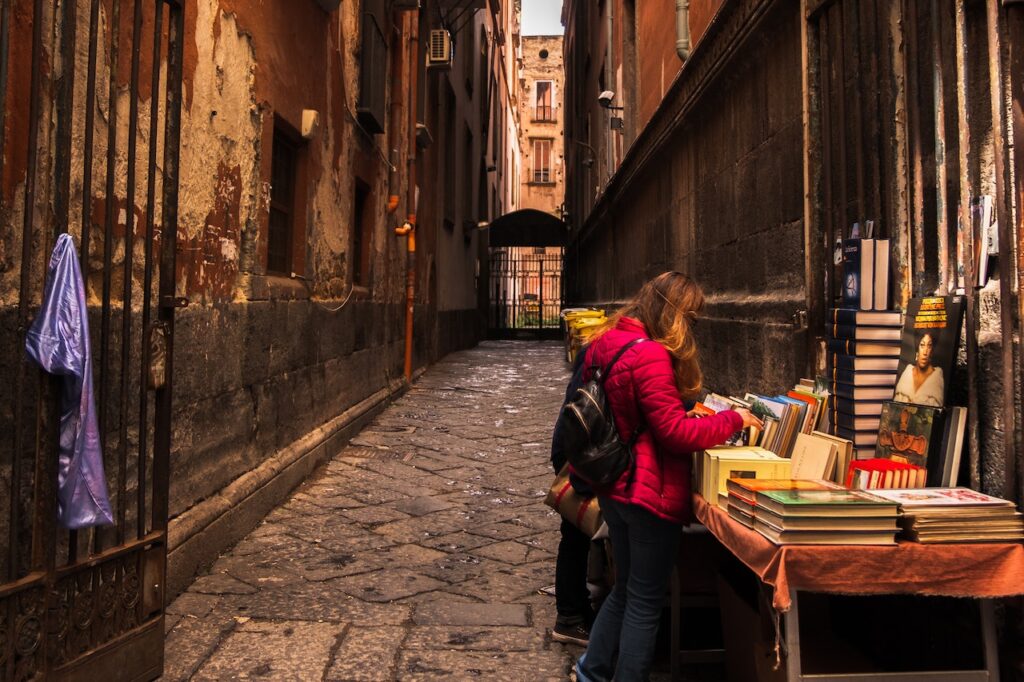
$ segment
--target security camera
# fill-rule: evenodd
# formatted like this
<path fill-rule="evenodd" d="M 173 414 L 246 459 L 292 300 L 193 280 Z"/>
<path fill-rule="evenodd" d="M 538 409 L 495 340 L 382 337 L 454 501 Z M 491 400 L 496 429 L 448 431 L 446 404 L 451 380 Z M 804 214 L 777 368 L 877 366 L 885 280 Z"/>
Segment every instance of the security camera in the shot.
<path fill-rule="evenodd" d="M 598 98 L 598 101 L 601 106 L 606 108 L 610 108 L 614 99 L 615 95 L 614 91 L 608 90 L 601 92 Z"/>

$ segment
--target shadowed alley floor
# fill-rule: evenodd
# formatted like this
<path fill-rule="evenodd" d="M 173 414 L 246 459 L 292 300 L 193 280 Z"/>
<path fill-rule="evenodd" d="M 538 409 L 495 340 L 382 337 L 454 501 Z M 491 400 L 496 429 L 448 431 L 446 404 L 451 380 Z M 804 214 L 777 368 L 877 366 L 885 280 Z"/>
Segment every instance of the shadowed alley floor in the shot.
<path fill-rule="evenodd" d="M 406 395 L 387 409 L 341 452 L 168 607 L 165 679 L 221 680 L 246 678 L 356 681 L 494 678 L 508 680 L 564 680 L 577 649 L 551 642 L 548 631 L 554 620 L 554 599 L 537 591 L 552 582 L 559 520 L 542 502 L 552 477 L 548 457 L 551 427 L 569 375 L 559 343 L 488 342 L 472 350 L 455 354 L 430 369 Z"/>

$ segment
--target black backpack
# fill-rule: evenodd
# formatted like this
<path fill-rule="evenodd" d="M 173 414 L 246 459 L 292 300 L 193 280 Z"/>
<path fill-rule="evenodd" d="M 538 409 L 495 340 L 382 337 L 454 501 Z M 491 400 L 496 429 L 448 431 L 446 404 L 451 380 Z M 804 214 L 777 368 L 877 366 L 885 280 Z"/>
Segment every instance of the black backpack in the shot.
<path fill-rule="evenodd" d="M 618 435 L 603 386 L 614 365 L 625 352 L 635 345 L 648 339 L 638 338 L 626 343 L 603 369 L 595 366 L 590 379 L 569 398 L 562 408 L 555 429 L 561 450 L 565 453 L 574 472 L 581 478 L 592 485 L 600 487 L 612 484 L 628 469 L 632 469 L 633 461 L 632 448 L 641 430 L 636 431 L 628 444 L 622 442 Z"/>

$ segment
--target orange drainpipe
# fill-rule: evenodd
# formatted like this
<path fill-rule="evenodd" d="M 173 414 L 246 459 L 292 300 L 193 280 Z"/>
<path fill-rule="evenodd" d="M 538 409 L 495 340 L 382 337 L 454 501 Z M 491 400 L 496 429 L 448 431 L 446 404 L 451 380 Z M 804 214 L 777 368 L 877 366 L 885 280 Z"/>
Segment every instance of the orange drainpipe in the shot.
<path fill-rule="evenodd" d="M 406 380 L 411 382 L 413 358 L 413 319 L 415 296 L 415 282 L 416 278 L 415 259 L 416 246 L 415 237 L 417 201 L 416 182 L 416 123 L 417 85 L 419 64 L 418 59 L 418 25 L 419 11 L 415 10 L 409 13 L 409 45 L 410 55 L 408 62 L 410 71 L 408 104 L 409 122 L 409 161 L 407 205 L 409 213 L 406 223 L 395 229 L 396 235 L 407 237 L 406 325 L 404 373 Z"/>

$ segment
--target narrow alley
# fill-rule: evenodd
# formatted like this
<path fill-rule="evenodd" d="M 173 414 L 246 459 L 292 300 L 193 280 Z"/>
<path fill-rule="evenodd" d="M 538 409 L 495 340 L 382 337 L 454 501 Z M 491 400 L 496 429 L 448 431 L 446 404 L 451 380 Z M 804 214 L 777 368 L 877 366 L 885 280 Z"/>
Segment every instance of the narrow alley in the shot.
<path fill-rule="evenodd" d="M 487 342 L 472 350 L 452 355 L 434 367 L 282 505 L 168 607 L 165 680 L 275 679 L 388 680 L 500 678 L 507 680 L 565 680 L 573 650 L 550 641 L 547 632 L 554 620 L 554 600 L 538 590 L 552 583 L 558 535 L 558 517 L 541 502 L 552 479 L 548 460 L 551 426 L 568 376 L 560 343 Z"/>

